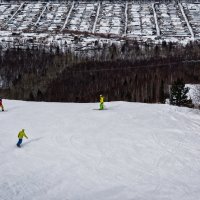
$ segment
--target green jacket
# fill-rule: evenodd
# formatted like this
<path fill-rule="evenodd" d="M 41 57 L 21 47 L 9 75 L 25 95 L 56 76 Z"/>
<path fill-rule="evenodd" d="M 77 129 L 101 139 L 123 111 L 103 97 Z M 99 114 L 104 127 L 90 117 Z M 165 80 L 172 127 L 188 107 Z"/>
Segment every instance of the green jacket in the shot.
<path fill-rule="evenodd" d="M 19 139 L 23 139 L 21 138 L 26 137 L 28 139 L 27 135 L 25 134 L 24 130 L 23 130 L 19 132 L 18 137 Z"/>

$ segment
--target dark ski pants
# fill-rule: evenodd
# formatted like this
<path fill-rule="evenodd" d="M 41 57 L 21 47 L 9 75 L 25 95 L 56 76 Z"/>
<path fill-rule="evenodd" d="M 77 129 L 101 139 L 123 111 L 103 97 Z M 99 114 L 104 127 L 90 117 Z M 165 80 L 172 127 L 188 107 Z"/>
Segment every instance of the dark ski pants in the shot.
<path fill-rule="evenodd" d="M 3 112 L 4 110 L 4 109 L 3 105 L 0 105 L 0 106 L 2 110 Z"/>
<path fill-rule="evenodd" d="M 19 148 L 22 142 L 22 139 L 19 139 L 18 143 L 17 144 L 17 145 Z"/>

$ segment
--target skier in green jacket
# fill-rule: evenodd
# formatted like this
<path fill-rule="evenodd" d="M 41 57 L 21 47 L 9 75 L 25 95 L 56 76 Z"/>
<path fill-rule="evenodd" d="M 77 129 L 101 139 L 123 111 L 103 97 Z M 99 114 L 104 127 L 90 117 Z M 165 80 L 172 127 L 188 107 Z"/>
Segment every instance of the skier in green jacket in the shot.
<path fill-rule="evenodd" d="M 19 148 L 22 142 L 23 137 L 26 137 L 24 138 L 28 139 L 27 134 L 26 136 L 25 131 L 23 128 L 18 134 L 19 141 L 18 141 L 17 145 Z"/>

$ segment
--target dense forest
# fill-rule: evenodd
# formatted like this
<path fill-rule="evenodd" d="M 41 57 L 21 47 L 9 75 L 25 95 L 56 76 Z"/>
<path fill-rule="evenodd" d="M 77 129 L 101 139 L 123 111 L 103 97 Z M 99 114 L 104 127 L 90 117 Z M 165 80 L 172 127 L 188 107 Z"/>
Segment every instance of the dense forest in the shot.
<path fill-rule="evenodd" d="M 167 97 L 169 90 L 169 85 L 178 78 L 182 78 L 187 83 L 200 83 L 200 46 L 198 42 L 189 43 L 185 46 L 178 44 L 168 43 L 164 42 L 159 45 L 144 43 L 140 43 L 136 41 L 127 41 L 121 46 L 114 45 L 104 47 L 103 49 L 92 50 L 92 57 L 90 57 L 91 51 L 71 52 L 62 53 L 59 49 L 47 51 L 39 48 L 22 50 L 18 48 L 8 49 L 4 51 L 0 48 L 0 96 L 7 98 L 46 101 L 90 102 L 97 101 L 100 93 L 105 95 L 107 101 L 118 100 L 146 102 L 162 102 L 163 98 Z"/>

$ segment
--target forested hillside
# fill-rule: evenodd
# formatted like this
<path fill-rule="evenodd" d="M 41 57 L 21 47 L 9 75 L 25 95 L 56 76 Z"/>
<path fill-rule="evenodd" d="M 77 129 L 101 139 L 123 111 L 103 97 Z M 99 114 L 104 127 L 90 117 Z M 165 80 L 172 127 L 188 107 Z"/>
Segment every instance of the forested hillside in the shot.
<path fill-rule="evenodd" d="M 147 102 L 159 102 L 164 90 L 166 97 L 168 93 L 168 85 L 178 78 L 183 78 L 186 83 L 199 83 L 200 71 L 199 63 L 200 57 L 200 48 L 199 43 L 195 42 L 184 46 L 177 44 L 163 42 L 161 45 L 157 45 L 144 43 L 132 42 L 127 41 L 122 47 L 115 45 L 97 50 L 93 50 L 93 58 L 88 57 L 89 52 L 79 52 L 73 53 L 69 52 L 61 53 L 58 47 L 56 51 L 46 51 L 43 49 L 28 49 L 24 50 L 16 49 L 9 49 L 6 51 L 1 51 L 0 65 L 1 81 L 1 85 L 0 96 L 7 98 L 34 100 L 57 101 L 62 101 L 91 102 L 96 101 L 99 94 L 103 93 L 108 101 L 115 100 L 121 100 Z"/>

